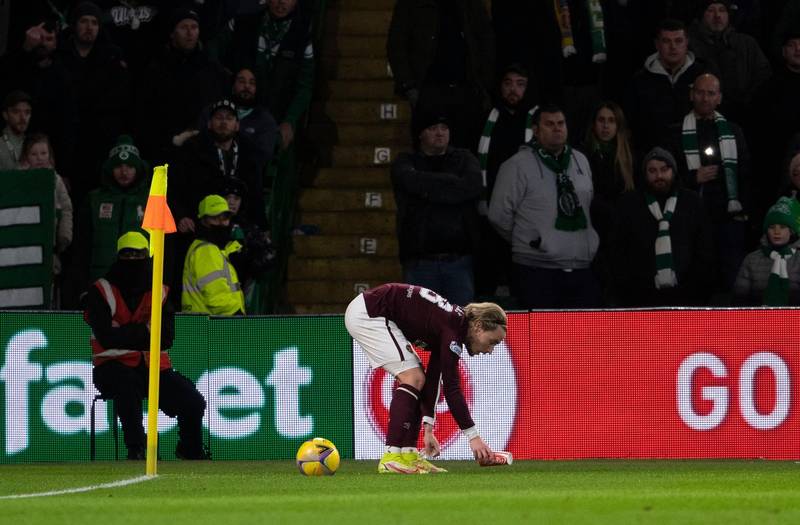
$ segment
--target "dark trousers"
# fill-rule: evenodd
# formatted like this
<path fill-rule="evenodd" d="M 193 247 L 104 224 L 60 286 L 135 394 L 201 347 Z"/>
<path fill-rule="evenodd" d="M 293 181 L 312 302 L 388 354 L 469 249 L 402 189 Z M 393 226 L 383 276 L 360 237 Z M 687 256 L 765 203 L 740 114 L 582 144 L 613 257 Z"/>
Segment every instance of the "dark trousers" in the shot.
<path fill-rule="evenodd" d="M 406 261 L 403 265 L 403 275 L 405 283 L 421 286 L 433 291 L 447 299 L 452 304 L 463 306 L 473 301 L 474 294 L 473 262 L 471 256 L 455 256 L 451 258 L 431 259 L 418 259 Z"/>
<path fill-rule="evenodd" d="M 94 385 L 104 397 L 113 398 L 121 422 L 125 444 L 130 454 L 136 451 L 143 450 L 146 444 L 143 423 L 142 401 L 148 396 L 148 370 L 143 361 L 138 367 L 126 366 L 117 361 L 110 361 L 94 367 L 93 374 Z M 199 392 L 192 381 L 173 369 L 167 369 L 160 372 L 159 408 L 167 415 L 178 419 L 180 445 L 185 450 L 202 453 L 202 420 L 206 405 L 205 399 Z"/>
<path fill-rule="evenodd" d="M 577 269 L 570 271 L 566 271 L 559 269 L 538 268 L 514 263 L 512 267 L 512 291 L 521 309 L 555 309 L 566 308 L 571 309 L 596 308 L 601 305 L 601 292 L 599 283 L 591 269 Z"/>
<path fill-rule="evenodd" d="M 494 296 L 498 287 L 509 284 L 511 271 L 511 246 L 506 240 L 502 238 L 490 224 L 485 216 L 481 216 L 479 229 L 481 250 L 475 255 L 475 280 L 476 294 L 481 297 Z"/>

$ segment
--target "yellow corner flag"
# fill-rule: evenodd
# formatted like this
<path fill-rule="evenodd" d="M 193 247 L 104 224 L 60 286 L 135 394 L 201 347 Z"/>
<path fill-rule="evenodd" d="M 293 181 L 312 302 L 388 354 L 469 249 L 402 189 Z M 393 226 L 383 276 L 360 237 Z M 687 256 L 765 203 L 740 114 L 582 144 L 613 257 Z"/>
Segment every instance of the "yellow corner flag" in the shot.
<path fill-rule="evenodd" d="M 167 165 L 155 167 L 143 221 L 142 228 L 148 231 L 150 236 L 150 254 L 153 259 L 151 315 L 150 328 L 150 348 L 147 439 L 146 472 L 147 476 L 155 476 L 157 472 L 158 416 L 161 340 L 162 297 L 164 246 L 164 234 L 176 232 L 176 226 L 166 201 L 167 187 Z"/>

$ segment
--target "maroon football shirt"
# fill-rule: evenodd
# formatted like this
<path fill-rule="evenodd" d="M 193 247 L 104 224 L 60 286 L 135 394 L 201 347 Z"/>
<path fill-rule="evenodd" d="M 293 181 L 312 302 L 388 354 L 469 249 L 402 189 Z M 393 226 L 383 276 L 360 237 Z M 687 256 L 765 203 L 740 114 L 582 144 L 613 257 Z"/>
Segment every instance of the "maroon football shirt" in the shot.
<path fill-rule="evenodd" d="M 426 373 L 426 380 L 422 395 L 422 415 L 433 417 L 438 394 L 439 380 L 441 376 L 445 398 L 454 418 L 461 429 L 467 429 L 474 426 L 460 383 L 459 370 L 459 359 L 466 339 L 468 326 L 463 309 L 459 306 L 450 304 L 447 300 L 434 292 L 425 288 L 408 284 L 390 283 L 363 292 L 367 311 L 370 317 L 383 317 L 394 322 L 409 342 L 431 353 Z"/>

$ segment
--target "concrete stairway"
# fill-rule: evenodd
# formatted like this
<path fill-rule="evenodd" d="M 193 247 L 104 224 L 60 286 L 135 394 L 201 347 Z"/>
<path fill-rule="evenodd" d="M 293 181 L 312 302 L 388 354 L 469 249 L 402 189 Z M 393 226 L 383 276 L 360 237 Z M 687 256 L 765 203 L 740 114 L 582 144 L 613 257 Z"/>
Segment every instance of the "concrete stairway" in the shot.
<path fill-rule="evenodd" d="M 395 205 L 389 177 L 389 165 L 398 152 L 410 149 L 409 108 L 405 101 L 395 97 L 386 58 L 385 43 L 394 0 L 331 0 L 327 16 L 320 72 L 324 76 L 318 87 L 310 118 L 309 133 L 321 150 L 321 168 L 301 194 L 299 204 L 299 223 L 318 227 L 319 234 L 294 236 L 294 252 L 289 261 L 287 299 L 295 313 L 341 313 L 352 298 L 365 288 L 401 279 L 395 231 Z"/>

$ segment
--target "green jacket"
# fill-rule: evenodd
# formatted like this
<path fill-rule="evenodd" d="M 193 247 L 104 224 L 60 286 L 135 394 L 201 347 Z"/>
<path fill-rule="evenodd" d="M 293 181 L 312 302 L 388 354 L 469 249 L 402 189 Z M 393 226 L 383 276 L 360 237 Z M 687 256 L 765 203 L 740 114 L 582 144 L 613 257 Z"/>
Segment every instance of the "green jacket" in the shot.
<path fill-rule="evenodd" d="M 114 181 L 109 170 L 104 170 L 102 177 L 102 185 L 88 194 L 80 213 L 79 234 L 82 241 L 79 250 L 83 277 L 89 278 L 84 282 L 90 283 L 105 275 L 116 258 L 116 243 L 119 236 L 128 231 L 141 231 L 141 225 L 148 196 L 150 181 L 149 168 L 145 166 L 145 174 L 137 174 L 137 180 L 127 189 L 120 188 Z"/>

